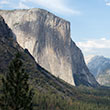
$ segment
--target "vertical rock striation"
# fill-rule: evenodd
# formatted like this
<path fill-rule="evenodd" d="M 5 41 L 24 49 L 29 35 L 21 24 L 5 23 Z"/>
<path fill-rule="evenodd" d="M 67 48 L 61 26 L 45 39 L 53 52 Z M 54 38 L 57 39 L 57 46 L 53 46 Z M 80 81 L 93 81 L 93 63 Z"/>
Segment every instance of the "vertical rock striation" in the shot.
<path fill-rule="evenodd" d="M 6 22 L 16 35 L 17 42 L 25 49 L 25 48 L 29 50 L 29 51 L 33 56 L 37 62 L 39 64 L 50 72 L 54 75 L 73 85 L 78 85 L 83 84 L 89 86 L 97 86 L 98 84 L 93 76 L 89 71 L 84 61 L 84 59 L 82 53 L 78 47 L 75 44 L 70 37 L 70 23 L 52 14 L 47 11 L 40 9 L 31 9 L 27 10 L 17 10 L 7 11 L 1 10 L 0 13 L 4 18 Z"/>

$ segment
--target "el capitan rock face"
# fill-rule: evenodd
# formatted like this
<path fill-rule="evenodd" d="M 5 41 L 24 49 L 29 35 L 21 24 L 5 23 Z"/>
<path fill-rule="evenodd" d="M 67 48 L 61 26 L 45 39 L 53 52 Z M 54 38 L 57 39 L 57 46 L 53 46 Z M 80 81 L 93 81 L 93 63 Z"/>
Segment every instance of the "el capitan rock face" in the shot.
<path fill-rule="evenodd" d="M 34 57 L 38 64 L 39 64 L 50 72 L 54 75 L 73 85 L 78 85 L 83 84 L 89 86 L 97 86 L 98 84 L 93 76 L 89 71 L 84 61 L 84 59 L 82 53 L 78 47 L 75 44 L 70 37 L 70 23 L 46 11 L 41 9 L 31 9 L 27 10 L 17 10 L 7 11 L 1 10 L 0 13 L 4 18 L 6 22 L 16 35 L 17 42 L 25 49 L 26 47 L 29 51 Z"/>

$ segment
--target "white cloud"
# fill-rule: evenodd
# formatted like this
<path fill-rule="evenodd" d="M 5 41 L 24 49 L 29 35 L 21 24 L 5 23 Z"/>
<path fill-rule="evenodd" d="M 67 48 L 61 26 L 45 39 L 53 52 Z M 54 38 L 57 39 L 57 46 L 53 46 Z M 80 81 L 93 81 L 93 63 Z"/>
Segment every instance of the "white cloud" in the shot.
<path fill-rule="evenodd" d="M 106 5 L 109 6 L 110 6 L 110 2 L 106 2 Z"/>
<path fill-rule="evenodd" d="M 21 2 L 19 2 L 19 4 L 17 8 L 18 9 L 28 9 L 29 7 L 23 3 Z"/>
<path fill-rule="evenodd" d="M 10 4 L 9 1 L 5 0 L 1 0 L 0 3 L 0 5 L 5 5 Z"/>
<path fill-rule="evenodd" d="M 36 3 L 34 4 L 39 5 L 43 7 L 51 10 L 55 12 L 60 13 L 73 14 L 73 15 L 76 14 L 74 15 L 80 14 L 80 12 L 76 10 L 74 10 L 70 8 L 69 9 L 69 5 L 68 7 L 64 2 L 64 0 L 22 0 L 22 2 L 27 2 Z"/>
<path fill-rule="evenodd" d="M 104 0 L 106 4 L 106 6 L 110 6 L 110 0 Z"/>
<path fill-rule="evenodd" d="M 21 1 L 23 0 L 20 0 L 15 2 L 14 0 L 1 0 L 0 3 L 0 8 L 4 8 L 2 7 L 7 6 L 8 8 L 17 9 L 26 9 L 31 8 L 29 7 L 26 5 L 24 5 L 26 4 Z"/>
<path fill-rule="evenodd" d="M 1 9 L 5 6 L 3 5 L 10 5 L 10 4 L 9 0 L 1 0 L 0 3 L 0 7 Z"/>
<path fill-rule="evenodd" d="M 15 0 L 17 1 L 13 0 L 0 0 L 0 7 L 4 7 L 5 4 L 8 8 L 15 9 L 13 8 L 18 9 L 23 9 L 32 8 L 31 6 L 30 8 L 30 3 L 32 7 L 32 3 L 34 6 L 40 6 L 42 8 L 47 9 L 53 12 L 59 13 L 59 14 L 74 15 L 79 15 L 80 13 L 80 11 L 76 10 L 73 9 L 68 6 L 65 2 L 65 0 Z"/>
<path fill-rule="evenodd" d="M 97 39 L 85 41 L 79 42 L 76 43 L 78 47 L 80 47 L 84 54 L 85 55 L 90 55 L 88 54 L 92 55 L 90 54 L 95 55 L 100 55 L 109 56 L 110 58 L 110 51 L 109 53 L 110 49 L 110 39 L 102 38 L 101 39 Z"/>
<path fill-rule="evenodd" d="M 102 38 L 100 39 L 90 40 L 83 42 L 77 42 L 77 45 L 84 48 L 110 48 L 110 40 L 107 40 L 106 38 Z"/>
<path fill-rule="evenodd" d="M 99 40 L 101 40 L 105 41 L 106 39 L 107 38 L 102 38 Z"/>

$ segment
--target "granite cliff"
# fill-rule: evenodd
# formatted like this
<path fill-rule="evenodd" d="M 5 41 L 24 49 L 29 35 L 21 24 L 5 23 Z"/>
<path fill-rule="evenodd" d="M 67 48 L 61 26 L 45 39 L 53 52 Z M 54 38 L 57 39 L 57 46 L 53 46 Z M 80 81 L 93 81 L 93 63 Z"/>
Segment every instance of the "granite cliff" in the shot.
<path fill-rule="evenodd" d="M 22 48 L 26 49 L 30 50 L 29 51 L 35 59 L 37 63 L 57 77 L 58 77 L 69 83 L 73 85 L 78 85 L 83 84 L 89 86 L 97 86 L 98 84 L 95 79 L 94 77 L 89 71 L 84 61 L 84 59 L 81 51 L 75 44 L 72 40 L 70 36 L 70 23 L 52 14 L 47 11 L 40 9 L 30 9 L 28 10 L 14 10 L 8 11 L 0 10 L 0 16 L 1 14 L 4 18 L 6 22 L 12 30 L 16 36 L 17 41 Z"/>
<path fill-rule="evenodd" d="M 1 88 L 2 82 L 1 80 L 4 75 L 7 74 L 9 68 L 8 68 L 10 63 L 15 56 L 15 54 L 19 52 L 21 55 L 21 59 L 23 63 L 23 67 L 27 73 L 30 77 L 28 78 L 30 78 L 29 83 L 30 81 L 31 86 L 33 86 L 35 91 L 39 91 L 41 93 L 46 92 L 46 93 L 50 92 L 54 94 L 60 94 L 65 97 L 65 96 L 69 97 L 73 97 L 77 95 L 72 91 L 77 91 L 74 87 L 69 84 L 58 78 L 57 78 L 44 69 L 38 64 L 37 64 L 35 60 L 30 54 L 28 51 L 29 50 L 25 50 L 16 42 L 15 37 L 15 36 L 11 30 L 5 22 L 3 18 L 3 17 L 0 16 L 0 97 L 1 95 Z"/>

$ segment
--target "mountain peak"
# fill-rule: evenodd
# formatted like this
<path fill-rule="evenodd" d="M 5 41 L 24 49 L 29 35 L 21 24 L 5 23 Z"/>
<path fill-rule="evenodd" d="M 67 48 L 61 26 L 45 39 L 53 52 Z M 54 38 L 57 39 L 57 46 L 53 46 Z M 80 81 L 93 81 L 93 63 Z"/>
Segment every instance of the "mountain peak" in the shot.
<path fill-rule="evenodd" d="M 85 56 L 85 61 L 87 65 L 89 62 L 95 55 L 88 55 L 90 56 Z"/>
<path fill-rule="evenodd" d="M 104 86 L 109 85 L 110 87 L 110 80 L 109 82 L 110 72 L 110 58 L 107 58 L 103 56 L 95 56 L 92 58 L 91 59 L 88 63 L 87 65 L 91 73 L 95 76 L 97 80 L 101 85 L 106 85 Z"/>

